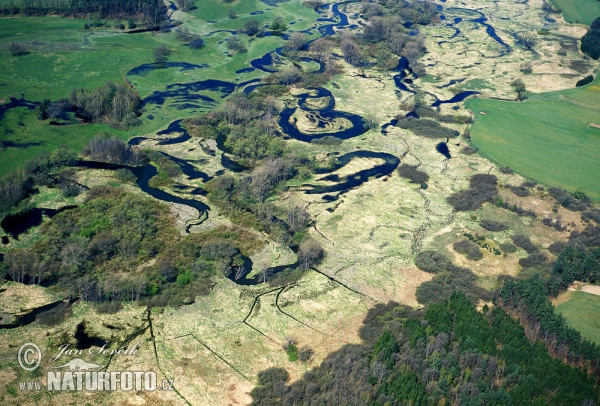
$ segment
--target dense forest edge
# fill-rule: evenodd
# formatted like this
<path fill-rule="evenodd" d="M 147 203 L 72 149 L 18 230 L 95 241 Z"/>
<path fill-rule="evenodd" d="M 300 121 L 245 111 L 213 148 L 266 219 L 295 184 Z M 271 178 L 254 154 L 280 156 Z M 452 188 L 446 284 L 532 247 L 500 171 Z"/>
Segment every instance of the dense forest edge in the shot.
<path fill-rule="evenodd" d="M 584 370 L 566 365 L 560 360 L 550 356 L 542 342 L 532 342 L 527 338 L 524 328 L 500 307 L 496 306 L 491 309 L 486 305 L 479 312 L 462 292 L 454 292 L 449 299 L 419 311 L 408 309 L 393 302 L 377 305 L 369 311 L 360 330 L 362 344 L 345 346 L 330 355 L 317 367 L 305 373 L 301 379 L 289 383 L 289 375 L 285 369 L 271 368 L 258 373 L 258 386 L 252 390 L 253 405 L 307 405 L 320 404 L 381 406 L 396 404 L 427 405 L 435 404 L 488 405 L 565 405 L 593 405 L 599 394 L 595 375 L 588 375 Z"/>

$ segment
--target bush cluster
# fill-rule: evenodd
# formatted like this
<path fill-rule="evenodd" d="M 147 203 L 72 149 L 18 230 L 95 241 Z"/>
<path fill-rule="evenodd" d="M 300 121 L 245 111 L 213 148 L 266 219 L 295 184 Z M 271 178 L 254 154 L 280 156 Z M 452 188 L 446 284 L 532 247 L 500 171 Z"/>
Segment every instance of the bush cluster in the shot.
<path fill-rule="evenodd" d="M 453 249 L 457 252 L 466 256 L 469 260 L 476 261 L 480 260 L 484 257 L 479 248 L 479 245 L 466 239 L 462 239 L 457 241 L 453 244 Z"/>
<path fill-rule="evenodd" d="M 423 184 L 427 183 L 429 179 L 429 175 L 426 172 L 418 170 L 418 166 L 414 166 L 406 164 L 403 164 L 398 168 L 398 172 L 401 177 L 409 179 L 412 183 Z"/>
<path fill-rule="evenodd" d="M 505 224 L 497 221 L 485 219 L 484 219 L 479 222 L 481 227 L 489 231 L 495 232 L 499 232 L 508 230 L 508 226 Z"/>
<path fill-rule="evenodd" d="M 447 202 L 457 210 L 464 211 L 476 210 L 482 207 L 483 203 L 492 201 L 494 197 L 498 194 L 497 183 L 498 180 L 496 176 L 487 174 L 476 174 L 471 177 L 470 182 L 470 186 L 468 189 L 457 192 L 447 197 Z"/>

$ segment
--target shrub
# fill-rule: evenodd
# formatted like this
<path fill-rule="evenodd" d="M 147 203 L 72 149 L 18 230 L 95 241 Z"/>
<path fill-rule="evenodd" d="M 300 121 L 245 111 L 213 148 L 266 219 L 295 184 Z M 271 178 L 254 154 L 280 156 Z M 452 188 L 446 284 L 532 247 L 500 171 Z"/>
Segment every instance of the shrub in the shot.
<path fill-rule="evenodd" d="M 123 304 L 119 301 L 106 301 L 97 305 L 96 306 L 96 312 L 102 314 L 114 314 L 123 309 Z"/>
<path fill-rule="evenodd" d="M 457 210 L 462 211 L 466 211 L 475 210 L 481 208 L 484 202 L 488 201 L 492 201 L 494 197 L 498 194 L 497 186 L 497 177 L 493 175 L 483 174 L 476 174 L 471 177 L 469 189 L 463 190 L 453 194 L 447 197 L 447 202 Z"/>
<path fill-rule="evenodd" d="M 517 250 L 517 248 L 514 244 L 510 243 L 502 243 L 504 244 L 500 244 L 500 248 L 503 252 L 508 253 L 515 253 Z"/>
<path fill-rule="evenodd" d="M 496 232 L 504 231 L 508 229 L 508 226 L 505 224 L 497 221 L 491 220 L 481 220 L 479 224 L 483 228 L 489 231 Z"/>
<path fill-rule="evenodd" d="M 137 178 L 131 170 L 125 168 L 121 168 L 115 171 L 115 176 L 119 181 L 124 182 L 131 183 L 135 182 Z"/>
<path fill-rule="evenodd" d="M 582 220 L 587 222 L 591 220 L 595 221 L 596 223 L 600 224 L 600 209 L 594 208 L 593 209 L 586 211 L 582 213 Z"/>
<path fill-rule="evenodd" d="M 510 168 L 506 166 L 503 166 L 498 168 L 499 171 L 504 174 L 513 174 L 513 170 Z"/>
<path fill-rule="evenodd" d="M 455 130 L 443 126 L 435 121 L 427 119 L 416 119 L 412 117 L 399 120 L 396 126 L 404 129 L 408 129 L 415 134 L 423 137 L 436 139 L 437 138 L 453 138 L 459 135 Z"/>
<path fill-rule="evenodd" d="M 409 179 L 413 183 L 423 184 L 428 182 L 430 176 L 426 172 L 417 170 L 417 166 L 412 166 L 407 164 L 403 164 L 398 168 L 398 172 L 401 177 Z"/>
<path fill-rule="evenodd" d="M 415 264 L 420 270 L 431 273 L 437 273 L 446 270 L 451 269 L 453 266 L 451 261 L 447 257 L 440 253 L 436 251 L 430 250 L 422 251 L 415 257 Z"/>
<path fill-rule="evenodd" d="M 512 237 L 512 240 L 515 245 L 523 249 L 529 254 L 537 253 L 540 249 L 534 245 L 531 241 L 529 237 L 526 236 L 521 234 L 517 234 Z"/>
<path fill-rule="evenodd" d="M 477 149 L 468 146 L 461 148 L 461 153 L 465 154 L 466 155 L 473 155 L 477 153 Z"/>
<path fill-rule="evenodd" d="M 289 373 L 283 368 L 269 368 L 265 370 L 260 372 L 259 372 L 257 376 L 258 380 L 258 385 L 263 386 L 272 385 L 279 382 L 287 382 L 289 379 Z"/>
<path fill-rule="evenodd" d="M 480 250 L 478 244 L 477 244 L 466 239 L 461 240 L 457 241 L 453 244 L 453 249 L 457 252 L 466 256 L 470 260 L 477 261 L 482 259 L 483 255 Z"/>
<path fill-rule="evenodd" d="M 568 243 L 563 241 L 555 241 L 548 247 L 548 251 L 555 255 L 558 255 L 562 250 L 568 246 Z"/>
<path fill-rule="evenodd" d="M 545 253 L 541 252 L 537 252 L 528 256 L 529 257 L 519 259 L 519 263 L 522 267 L 526 268 L 533 267 L 537 267 L 547 262 L 547 256 Z"/>
<path fill-rule="evenodd" d="M 594 20 L 591 25 L 589 30 L 581 39 L 581 51 L 593 59 L 598 60 L 600 57 L 600 17 Z"/>
<path fill-rule="evenodd" d="M 25 44 L 15 43 L 10 43 L 9 46 L 9 52 L 10 50 L 12 56 L 20 56 L 28 54 L 28 52 L 27 48 Z"/>
<path fill-rule="evenodd" d="M 192 41 L 188 43 L 188 47 L 195 50 L 200 49 L 204 47 L 204 40 L 199 38 L 198 39 L 192 40 Z"/>
<path fill-rule="evenodd" d="M 520 197 L 527 197 L 531 194 L 529 190 L 524 186 L 523 185 L 519 186 L 513 186 L 507 185 L 507 188 L 511 189 L 512 192 L 516 195 Z"/>
<path fill-rule="evenodd" d="M 314 350 L 306 345 L 299 348 L 298 353 L 298 359 L 303 362 L 306 362 L 310 360 L 314 354 Z"/>

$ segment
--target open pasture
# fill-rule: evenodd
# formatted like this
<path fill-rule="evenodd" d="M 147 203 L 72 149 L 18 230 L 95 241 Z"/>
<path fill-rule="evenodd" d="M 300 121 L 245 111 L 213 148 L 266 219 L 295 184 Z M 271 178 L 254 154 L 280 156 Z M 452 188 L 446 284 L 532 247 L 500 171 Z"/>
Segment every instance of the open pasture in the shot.
<path fill-rule="evenodd" d="M 567 22 L 574 23 L 584 24 L 589 26 L 594 19 L 600 16 L 600 2 L 593 0 L 551 0 L 550 2 L 555 6 L 562 8 L 562 14 Z"/>
<path fill-rule="evenodd" d="M 556 311 L 564 316 L 567 320 L 569 325 L 581 332 L 582 337 L 600 344 L 600 322 L 597 315 L 600 311 L 600 296 L 582 291 L 568 291 L 564 294 L 566 300 L 556 306 Z"/>
<path fill-rule="evenodd" d="M 548 185 L 557 186 L 573 191 L 580 187 L 594 200 L 600 201 L 600 164 L 597 159 L 600 154 L 600 129 L 590 126 L 600 118 L 600 82 L 597 78 L 592 84 L 582 88 L 532 95 L 525 102 L 518 102 L 478 99 L 469 100 L 466 105 L 475 113 L 475 122 L 471 130 L 471 137 L 481 152 L 494 161 L 510 167 L 523 175 Z"/>

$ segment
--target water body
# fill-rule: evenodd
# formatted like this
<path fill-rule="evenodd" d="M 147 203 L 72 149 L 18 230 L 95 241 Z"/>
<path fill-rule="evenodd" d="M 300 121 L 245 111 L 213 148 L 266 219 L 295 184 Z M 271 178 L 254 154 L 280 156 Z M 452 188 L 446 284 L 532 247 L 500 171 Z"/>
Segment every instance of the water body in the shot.
<path fill-rule="evenodd" d="M 240 69 L 235 72 L 236 74 L 240 74 L 252 72 L 257 68 L 251 67 L 246 68 Z"/>
<path fill-rule="evenodd" d="M 47 216 L 51 218 L 64 211 L 78 207 L 70 205 L 59 209 L 35 208 L 25 213 L 5 217 L 0 224 L 3 230 L 11 235 L 14 239 L 18 240 L 18 236 L 33 227 L 40 225 L 43 219 L 43 215 Z"/>
<path fill-rule="evenodd" d="M 389 127 L 395 127 L 398 122 L 398 120 L 396 119 L 392 119 L 391 121 L 381 126 L 381 132 L 382 134 L 386 134 L 388 133 L 387 130 Z"/>
<path fill-rule="evenodd" d="M 351 127 L 341 131 L 333 132 L 325 132 L 312 135 L 300 132 L 296 125 L 296 121 L 290 122 L 290 119 L 296 110 L 296 108 L 285 108 L 280 115 L 279 124 L 285 133 L 295 139 L 305 142 L 311 142 L 312 140 L 319 139 L 326 137 L 335 137 L 341 139 L 349 139 L 363 134 L 368 130 L 361 116 L 350 113 L 337 111 L 318 111 L 312 114 L 311 119 L 317 123 L 317 127 L 324 128 L 326 120 L 346 119 L 351 122 Z"/>
<path fill-rule="evenodd" d="M 243 257 L 244 262 L 243 267 L 239 270 L 233 269 L 228 278 L 239 286 L 255 286 L 264 283 L 261 275 L 258 275 L 253 278 L 247 278 L 245 277 L 253 271 L 253 263 L 249 257 Z M 270 267 L 265 270 L 267 277 L 267 281 L 273 276 L 287 269 L 296 269 L 299 265 L 298 260 L 296 263 L 278 266 Z"/>
<path fill-rule="evenodd" d="M 439 153 L 443 155 L 448 159 L 452 158 L 451 157 L 448 147 L 446 142 L 441 142 L 436 145 L 436 149 Z"/>
<path fill-rule="evenodd" d="M 179 165 L 183 172 L 188 178 L 188 180 L 193 180 L 200 179 L 204 184 L 214 178 L 204 172 L 199 170 L 188 161 L 168 155 L 169 154 L 161 153 L 166 156 L 171 160 Z"/>
<path fill-rule="evenodd" d="M 481 93 L 477 91 L 465 91 L 456 95 L 450 99 L 448 100 L 441 100 L 437 99 L 432 105 L 432 107 L 437 107 L 442 104 L 455 103 L 463 101 L 468 97 L 472 95 L 479 94 Z"/>
<path fill-rule="evenodd" d="M 337 196 L 322 197 L 328 201 L 333 201 L 338 199 L 339 195 L 359 186 L 373 178 L 377 179 L 390 174 L 397 168 L 400 163 L 400 159 L 391 154 L 380 152 L 366 151 L 362 150 L 349 153 L 338 157 L 338 163 L 332 168 L 326 171 L 320 173 L 330 173 L 338 170 L 346 165 L 356 158 L 375 158 L 384 160 L 384 163 L 375 166 L 341 178 L 337 175 L 328 175 L 316 180 L 321 181 L 326 181 L 337 182 L 337 184 L 331 185 L 318 185 L 308 184 L 302 185 L 308 188 L 305 192 L 307 194 L 322 194 L 337 193 Z"/>
<path fill-rule="evenodd" d="M 396 85 L 400 90 L 405 91 L 411 93 L 416 93 L 412 89 L 408 88 L 404 82 L 404 81 L 408 73 L 412 73 L 409 66 L 409 62 L 407 58 L 403 57 L 399 58 L 398 66 L 394 69 L 400 73 L 393 76 L 394 81 Z"/>
<path fill-rule="evenodd" d="M 273 60 L 272 51 L 260 57 L 255 59 L 250 62 L 252 68 L 260 70 L 267 73 L 274 73 L 278 70 L 268 67 L 273 64 Z"/>
<path fill-rule="evenodd" d="M 510 46 L 503 41 L 497 34 L 493 26 L 486 22 L 488 20 L 486 16 L 481 12 L 477 10 L 457 7 L 447 8 L 448 11 L 455 10 L 464 11 L 464 12 L 477 14 L 479 17 L 473 19 L 469 19 L 468 21 L 479 24 L 483 25 L 486 29 L 486 33 L 493 39 L 500 44 L 505 48 L 504 54 L 510 52 L 511 50 Z M 463 20 L 461 19 L 459 22 Z"/>
<path fill-rule="evenodd" d="M 11 323 L 4 324 L 0 324 L 0 329 L 12 329 L 20 327 L 26 326 L 34 322 L 37 316 L 42 313 L 53 309 L 60 305 L 68 305 L 67 302 L 57 301 L 34 309 L 27 313 L 16 318 L 16 320 Z"/>
<path fill-rule="evenodd" d="M 175 99 L 175 103 L 181 104 L 199 102 L 203 102 L 200 107 L 206 107 L 208 108 L 215 107 L 217 103 L 213 98 L 200 94 L 195 93 L 202 91 L 210 91 L 219 93 L 222 98 L 226 97 L 234 91 L 236 87 L 234 83 L 211 79 L 188 83 L 179 83 L 168 85 L 165 91 L 155 91 L 143 100 L 144 105 L 150 104 L 163 105 L 167 100 L 171 98 Z"/>
<path fill-rule="evenodd" d="M 209 63 L 200 65 L 183 62 L 166 62 L 161 64 L 156 63 L 152 63 L 144 64 L 134 68 L 127 72 L 126 76 L 142 75 L 140 76 L 146 75 L 154 70 L 170 68 L 180 68 L 180 72 L 196 70 L 197 69 L 205 69 L 210 67 Z"/>
<path fill-rule="evenodd" d="M 448 83 L 444 85 L 437 87 L 441 89 L 446 88 L 458 83 L 462 83 L 467 78 L 463 78 L 459 79 L 454 79 L 452 80 Z"/>
<path fill-rule="evenodd" d="M 20 107 L 24 107 L 30 110 L 35 110 L 36 106 L 40 104 L 39 102 L 33 102 L 25 100 L 24 95 L 25 94 L 21 94 L 21 98 L 17 99 L 12 97 L 10 98 L 10 102 L 0 106 L 0 120 L 3 119 L 6 112 L 11 109 Z"/>

